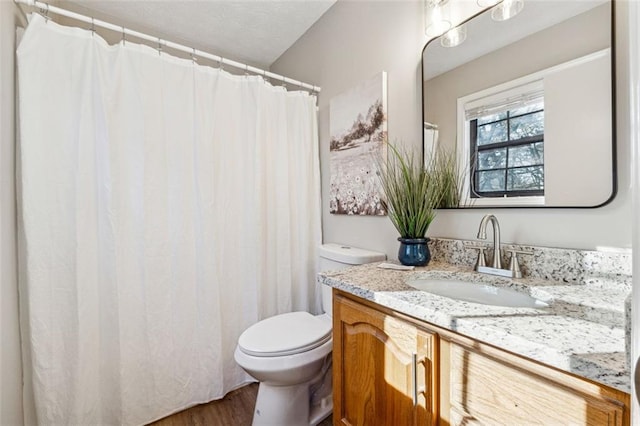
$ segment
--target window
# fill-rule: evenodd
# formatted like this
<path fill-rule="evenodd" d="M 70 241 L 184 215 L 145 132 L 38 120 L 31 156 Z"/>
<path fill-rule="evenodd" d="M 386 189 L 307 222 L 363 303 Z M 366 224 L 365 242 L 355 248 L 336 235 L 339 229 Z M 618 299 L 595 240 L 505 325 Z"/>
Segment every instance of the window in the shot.
<path fill-rule="evenodd" d="M 470 159 L 469 166 L 470 180 L 469 190 L 471 199 L 515 197 L 544 197 L 544 100 L 541 83 L 523 86 L 504 92 L 482 98 L 466 106 L 466 120 Z"/>
<path fill-rule="evenodd" d="M 472 197 L 531 196 L 544 195 L 544 105 L 541 101 L 533 105 L 510 110 L 497 114 L 486 115 L 470 121 L 471 148 L 472 156 L 471 163 L 473 176 Z"/>

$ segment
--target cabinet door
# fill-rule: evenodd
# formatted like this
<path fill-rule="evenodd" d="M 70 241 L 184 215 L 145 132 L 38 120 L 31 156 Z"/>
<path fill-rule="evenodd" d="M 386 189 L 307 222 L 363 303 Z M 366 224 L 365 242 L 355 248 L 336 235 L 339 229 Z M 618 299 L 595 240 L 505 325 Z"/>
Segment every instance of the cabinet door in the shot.
<path fill-rule="evenodd" d="M 334 376 L 334 424 L 355 425 L 432 425 L 436 417 L 436 384 L 434 360 L 436 336 L 410 323 L 340 296 L 334 296 L 334 341 L 333 354 Z"/>
<path fill-rule="evenodd" d="M 441 341 L 442 365 L 449 370 L 449 377 L 443 379 L 443 392 L 450 386 L 448 394 L 443 399 L 451 398 L 449 410 L 442 408 L 442 414 L 450 425 L 566 425 L 620 426 L 628 423 L 628 415 L 625 411 L 625 394 L 551 369 L 545 368 L 543 375 L 534 371 L 542 368 L 525 360 L 521 361 L 507 355 L 502 359 L 497 359 L 453 343 Z"/>

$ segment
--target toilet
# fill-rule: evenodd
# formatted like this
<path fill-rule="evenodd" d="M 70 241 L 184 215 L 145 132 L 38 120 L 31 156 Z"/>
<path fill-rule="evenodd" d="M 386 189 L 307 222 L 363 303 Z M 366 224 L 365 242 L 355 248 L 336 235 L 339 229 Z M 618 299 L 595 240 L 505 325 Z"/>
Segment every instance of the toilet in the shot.
<path fill-rule="evenodd" d="M 332 348 L 332 288 L 323 285 L 321 290 L 323 313 L 316 316 L 306 312 L 294 312 L 277 315 L 254 324 L 241 334 L 235 352 L 235 360 L 246 372 L 260 382 L 252 426 L 315 426 L 332 412 L 331 352 Z M 332 243 L 319 246 L 319 271 L 339 270 L 350 266 L 385 260 L 384 254 L 358 248 Z"/>

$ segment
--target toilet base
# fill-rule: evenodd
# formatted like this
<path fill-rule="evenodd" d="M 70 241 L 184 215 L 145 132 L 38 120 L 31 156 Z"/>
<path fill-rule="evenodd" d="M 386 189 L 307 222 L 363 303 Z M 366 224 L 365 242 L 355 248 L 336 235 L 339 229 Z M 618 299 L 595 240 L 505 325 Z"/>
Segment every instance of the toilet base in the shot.
<path fill-rule="evenodd" d="M 318 404 L 311 407 L 311 411 L 309 419 L 309 426 L 315 426 L 319 424 L 323 420 L 331 414 L 333 410 L 332 393 L 325 398 Z"/>
<path fill-rule="evenodd" d="M 315 426 L 332 413 L 333 405 L 331 387 L 331 368 L 312 380 L 298 385 L 278 386 L 263 382 L 259 384 L 258 394 L 253 419 L 252 426 Z M 310 395 L 311 391 L 315 395 Z"/>

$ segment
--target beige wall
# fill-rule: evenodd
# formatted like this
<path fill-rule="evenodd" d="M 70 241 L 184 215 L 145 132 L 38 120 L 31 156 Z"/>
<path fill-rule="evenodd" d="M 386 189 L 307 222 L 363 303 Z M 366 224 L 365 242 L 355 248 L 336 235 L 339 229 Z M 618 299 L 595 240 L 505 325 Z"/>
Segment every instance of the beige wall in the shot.
<path fill-rule="evenodd" d="M 596 206 L 609 199 L 613 185 L 611 166 L 612 162 L 611 99 L 611 56 L 607 54 L 577 65 L 573 65 L 545 76 L 543 80 L 545 93 L 544 101 L 545 141 L 544 160 L 545 178 L 545 206 Z M 572 120 L 566 120 L 569 113 Z"/>
<path fill-rule="evenodd" d="M 422 140 L 421 99 L 421 51 L 427 40 L 423 32 L 421 3 L 416 1 L 343 1 L 339 0 L 304 36 L 277 60 L 271 70 L 323 87 L 319 99 L 319 116 L 323 204 L 323 233 L 325 242 L 339 242 L 383 251 L 395 259 L 397 249 L 396 232 L 387 218 L 339 216 L 329 214 L 327 200 L 329 176 L 328 171 L 329 100 L 334 96 L 382 70 L 388 71 L 388 133 L 391 141 L 401 141 L 419 148 Z M 629 85 L 626 69 L 626 2 L 618 2 L 617 40 L 618 44 L 618 124 L 619 192 L 611 205 L 596 209 L 475 209 L 440 211 L 427 235 L 471 239 L 475 238 L 480 220 L 488 212 L 495 213 L 500 221 L 503 241 L 558 247 L 593 249 L 599 247 L 631 247 L 631 210 L 629 190 L 629 133 L 626 112 Z M 455 6 L 466 8 L 469 2 L 453 0 Z"/>
<path fill-rule="evenodd" d="M 0 328 L 2 335 L 0 346 L 0 425 L 18 425 L 23 423 L 22 402 L 22 376 L 18 313 L 18 297 L 16 255 L 15 188 L 14 174 L 15 138 L 14 67 L 15 29 L 17 23 L 22 22 L 17 8 L 12 1 L 0 0 L 0 174 Z"/>

